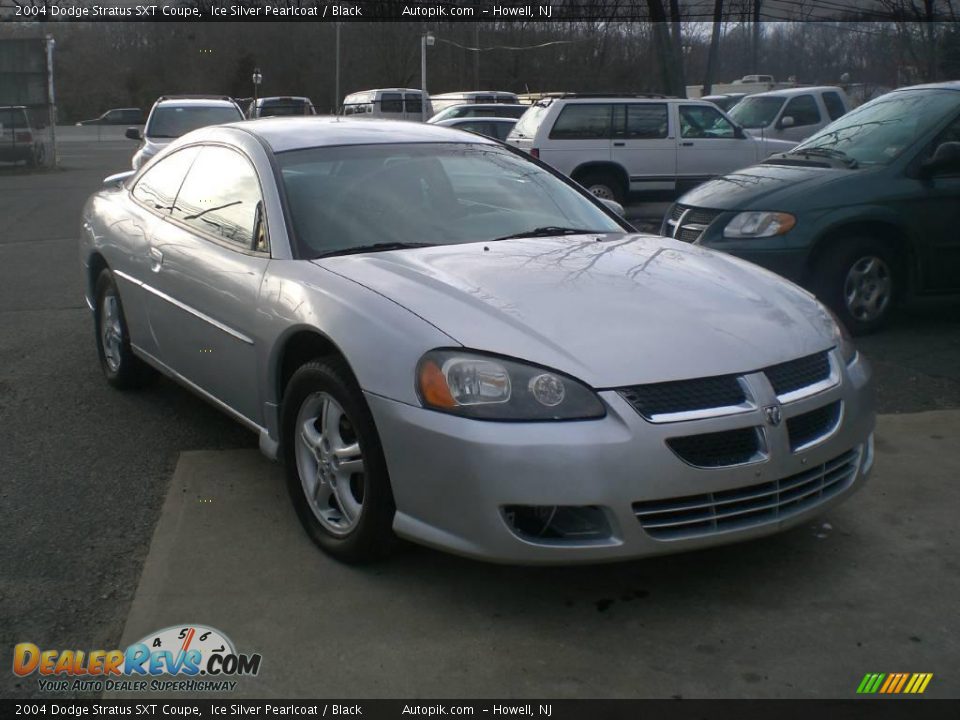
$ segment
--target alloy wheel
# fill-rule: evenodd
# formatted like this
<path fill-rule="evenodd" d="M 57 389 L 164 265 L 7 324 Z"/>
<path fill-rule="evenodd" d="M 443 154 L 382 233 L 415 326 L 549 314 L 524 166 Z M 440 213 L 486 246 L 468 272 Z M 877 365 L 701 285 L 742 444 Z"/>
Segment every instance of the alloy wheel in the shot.
<path fill-rule="evenodd" d="M 849 269 L 844 284 L 844 298 L 847 309 L 854 319 L 861 322 L 871 322 L 882 316 L 890 304 L 893 288 L 892 273 L 886 262 L 876 255 L 866 255 L 856 260 Z"/>

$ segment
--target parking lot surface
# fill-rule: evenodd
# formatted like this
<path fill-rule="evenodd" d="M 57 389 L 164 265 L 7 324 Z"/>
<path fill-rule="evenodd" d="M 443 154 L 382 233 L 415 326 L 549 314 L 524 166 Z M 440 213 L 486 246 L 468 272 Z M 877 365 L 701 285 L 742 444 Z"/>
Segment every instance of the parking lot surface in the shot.
<path fill-rule="evenodd" d="M 955 510 L 960 504 L 960 300 L 925 301 L 903 309 L 890 330 L 860 342 L 878 372 L 880 412 L 876 474 L 863 491 L 816 522 L 767 540 L 687 555 L 587 568 L 522 569 L 482 564 L 412 547 L 391 563 L 360 569 L 338 565 L 313 548 L 297 525 L 277 468 L 258 456 L 253 435 L 166 379 L 132 395 L 112 391 L 101 378 L 79 271 L 76 240 L 81 204 L 106 175 L 129 167 L 132 141 L 77 137 L 61 143 L 61 170 L 36 173 L 0 168 L 0 401 L 0 505 L 0 648 L 27 641 L 51 648 L 113 648 L 170 624 L 201 623 L 220 628 L 244 651 L 263 654 L 263 672 L 237 689 L 243 696 L 710 697 L 850 697 L 865 672 L 934 672 L 928 696 L 959 696 L 956 597 L 960 596 Z M 0 672 L 0 695 L 39 696 L 35 681 Z M 665 203 L 632 202 L 629 216 L 654 226 Z"/>

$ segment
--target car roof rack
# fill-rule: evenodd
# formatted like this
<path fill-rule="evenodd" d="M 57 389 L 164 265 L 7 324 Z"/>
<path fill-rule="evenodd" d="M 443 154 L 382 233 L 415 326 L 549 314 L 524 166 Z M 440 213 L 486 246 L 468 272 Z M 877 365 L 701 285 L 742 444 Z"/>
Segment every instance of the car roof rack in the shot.
<path fill-rule="evenodd" d="M 633 92 L 627 93 L 610 93 L 612 92 L 598 93 L 560 92 L 555 93 L 545 93 L 541 99 L 549 98 L 558 99 L 570 99 L 585 98 L 589 99 L 596 98 L 639 98 L 666 99 L 674 97 L 656 93 L 637 93 Z"/>
<path fill-rule="evenodd" d="M 173 95 L 163 95 L 158 98 L 157 102 L 168 100 L 187 99 L 223 100 L 230 101 L 234 101 L 234 98 L 225 95 L 207 94 L 177 94 Z"/>

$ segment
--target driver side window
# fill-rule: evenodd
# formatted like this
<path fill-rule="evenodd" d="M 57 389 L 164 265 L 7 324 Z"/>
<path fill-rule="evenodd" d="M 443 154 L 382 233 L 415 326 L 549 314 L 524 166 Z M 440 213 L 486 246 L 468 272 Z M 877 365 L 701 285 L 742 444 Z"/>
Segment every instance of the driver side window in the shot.
<path fill-rule="evenodd" d="M 715 108 L 704 106 L 685 105 L 679 108 L 681 132 L 681 137 L 687 139 L 701 139 L 732 138 L 736 137 L 734 126 Z"/>

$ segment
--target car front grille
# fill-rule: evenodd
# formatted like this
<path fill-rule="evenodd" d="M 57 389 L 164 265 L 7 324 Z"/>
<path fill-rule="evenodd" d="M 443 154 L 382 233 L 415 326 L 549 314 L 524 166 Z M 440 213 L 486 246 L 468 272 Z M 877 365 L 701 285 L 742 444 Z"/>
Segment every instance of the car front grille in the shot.
<path fill-rule="evenodd" d="M 694 208 L 683 205 L 675 204 L 671 209 L 667 218 L 666 225 L 667 234 L 671 237 L 686 242 L 696 242 L 702 235 L 713 221 L 723 211 L 701 208 Z"/>
<path fill-rule="evenodd" d="M 830 376 L 830 365 L 827 351 L 815 354 L 766 368 L 764 371 L 776 394 L 779 397 L 827 380 Z"/>
<path fill-rule="evenodd" d="M 791 451 L 796 451 L 813 443 L 831 434 L 836 427 L 841 415 L 841 401 L 836 401 L 817 409 L 794 417 L 787 420 L 787 428 Z"/>
<path fill-rule="evenodd" d="M 662 421 L 659 417 L 677 413 L 684 413 L 706 409 L 736 406 L 743 404 L 746 400 L 743 388 L 735 375 L 700 378 L 693 380 L 641 385 L 621 389 L 620 394 L 636 411 L 649 420 Z"/>
<path fill-rule="evenodd" d="M 666 441 L 668 445 L 675 454 L 690 465 L 703 468 L 714 468 L 747 463 L 758 458 L 762 452 L 759 428 L 748 427 L 724 431 L 671 438 Z"/>
<path fill-rule="evenodd" d="M 786 519 L 800 512 L 816 506 L 849 487 L 853 483 L 860 462 L 861 448 L 855 448 L 825 463 L 803 472 L 778 480 L 710 493 L 634 503 L 632 508 L 644 531 L 655 540 L 676 540 L 700 537 L 726 531 L 738 530 Z"/>

